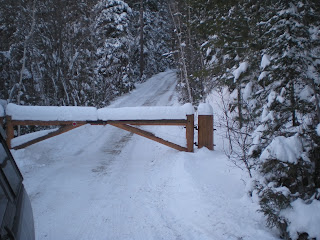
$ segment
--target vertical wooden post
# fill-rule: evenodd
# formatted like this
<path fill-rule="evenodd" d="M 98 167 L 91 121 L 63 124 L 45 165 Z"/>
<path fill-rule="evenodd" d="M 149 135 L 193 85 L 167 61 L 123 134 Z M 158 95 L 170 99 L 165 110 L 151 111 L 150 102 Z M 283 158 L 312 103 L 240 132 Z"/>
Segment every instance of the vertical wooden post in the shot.
<path fill-rule="evenodd" d="M 194 116 L 193 114 L 191 115 L 187 115 L 187 120 L 186 131 L 187 147 L 187 151 L 189 152 L 193 152 L 194 150 L 193 146 L 194 144 Z"/>
<path fill-rule="evenodd" d="M 208 104 L 200 104 L 198 110 L 198 148 L 205 147 L 206 147 L 210 150 L 214 150 L 213 137 L 213 114 L 212 107 Z"/>
<path fill-rule="evenodd" d="M 8 148 L 11 149 L 11 141 L 14 137 L 14 130 L 12 122 L 12 117 L 10 116 L 6 116 L 6 131 L 7 137 L 6 141 L 7 141 Z"/>
<path fill-rule="evenodd" d="M 3 121 L 4 117 L 0 117 L 0 126 L 3 127 Z"/>

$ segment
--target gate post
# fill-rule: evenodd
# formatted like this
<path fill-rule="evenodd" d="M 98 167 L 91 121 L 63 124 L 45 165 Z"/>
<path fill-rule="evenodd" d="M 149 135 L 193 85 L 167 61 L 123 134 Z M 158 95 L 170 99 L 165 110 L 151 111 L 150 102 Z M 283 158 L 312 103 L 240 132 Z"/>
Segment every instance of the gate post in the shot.
<path fill-rule="evenodd" d="M 210 150 L 214 150 L 213 137 L 213 110 L 210 104 L 202 103 L 201 102 L 198 108 L 198 148 L 205 147 L 206 147 Z"/>
<path fill-rule="evenodd" d="M 12 117 L 10 116 L 6 116 L 6 133 L 7 137 L 6 141 L 9 149 L 11 149 L 11 141 L 14 137 L 14 130 L 12 122 Z"/>
<path fill-rule="evenodd" d="M 190 115 L 187 115 L 187 120 L 186 131 L 187 147 L 187 152 L 193 152 L 194 150 L 193 146 L 194 144 L 194 114 Z"/>

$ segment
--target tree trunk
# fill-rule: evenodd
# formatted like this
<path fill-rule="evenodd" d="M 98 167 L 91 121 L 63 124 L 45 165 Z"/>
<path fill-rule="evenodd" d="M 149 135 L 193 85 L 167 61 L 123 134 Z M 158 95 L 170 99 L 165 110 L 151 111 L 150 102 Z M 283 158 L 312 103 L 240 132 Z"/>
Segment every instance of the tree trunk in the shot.
<path fill-rule="evenodd" d="M 22 87 L 23 75 L 25 69 L 26 55 L 26 49 L 30 39 L 33 33 L 35 24 L 35 13 L 36 7 L 35 9 L 36 0 L 34 0 L 33 3 L 32 21 L 31 28 L 29 34 L 26 36 L 24 44 L 24 49 L 22 61 L 22 66 L 20 74 L 19 85 L 19 87 L 18 92 L 19 90 L 18 97 L 18 104 L 20 104 L 20 92 Z"/>
<path fill-rule="evenodd" d="M 35 22 L 35 15 L 36 7 L 35 9 L 36 4 L 36 0 L 34 0 L 33 3 L 32 22 L 30 31 L 28 35 L 26 36 L 24 44 L 24 48 L 22 62 L 22 66 L 20 74 L 20 77 L 18 85 L 17 104 L 20 105 L 21 101 L 22 90 L 23 76 L 25 70 L 26 54 L 27 46 L 32 35 L 34 30 Z M 20 126 L 18 126 L 18 136 L 20 136 Z"/>
<path fill-rule="evenodd" d="M 294 84 L 292 81 L 290 84 L 290 96 L 291 106 L 292 122 L 292 126 L 297 126 L 296 118 L 296 114 L 295 109 L 296 107 L 294 91 Z"/>
<path fill-rule="evenodd" d="M 316 90 L 316 85 L 314 81 L 315 80 L 310 80 L 312 89 L 313 89 L 316 102 L 316 106 L 317 118 L 317 122 L 319 125 L 320 121 L 320 105 L 319 107 L 320 102 L 317 89 Z"/>
<path fill-rule="evenodd" d="M 238 109 L 239 125 L 239 129 L 241 129 L 243 125 L 242 107 L 242 103 L 241 88 L 241 81 L 242 80 L 238 79 L 238 103 L 237 101 Z"/>
<path fill-rule="evenodd" d="M 188 99 L 191 104 L 193 102 L 191 90 L 189 82 L 188 77 L 187 65 L 185 55 L 185 44 L 182 40 L 182 31 L 180 18 L 178 9 L 174 2 L 171 2 L 171 4 L 169 4 L 169 8 L 172 19 L 174 24 L 175 30 L 177 37 L 179 46 L 178 47 L 178 48 L 180 52 L 180 60 L 182 67 L 182 77 L 187 85 Z"/>
<path fill-rule="evenodd" d="M 144 16 L 143 4 L 143 0 L 141 0 L 140 5 L 140 80 L 142 80 L 144 69 L 144 36 L 143 31 L 144 25 L 143 14 Z"/>

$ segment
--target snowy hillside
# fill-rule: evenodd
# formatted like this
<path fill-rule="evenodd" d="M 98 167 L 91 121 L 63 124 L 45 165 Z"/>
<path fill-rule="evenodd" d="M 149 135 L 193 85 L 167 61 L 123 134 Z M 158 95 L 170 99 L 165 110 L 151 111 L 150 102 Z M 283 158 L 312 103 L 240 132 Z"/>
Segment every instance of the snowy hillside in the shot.
<path fill-rule="evenodd" d="M 222 140 L 215 137 L 216 150 L 196 149 L 194 153 L 179 152 L 141 137 L 110 126 L 97 126 L 85 125 L 74 130 L 31 146 L 25 149 L 12 151 L 25 178 L 25 185 L 32 202 L 34 212 L 37 240 L 53 240 L 124 239 L 213 239 L 218 240 L 229 239 L 257 239 L 266 240 L 277 239 L 276 233 L 265 227 L 265 219 L 258 210 L 259 204 L 247 195 L 246 185 L 249 181 L 247 174 L 228 161 L 222 150 Z M 158 74 L 139 86 L 131 93 L 119 98 L 111 104 L 111 107 L 165 106 L 179 106 L 175 91 L 176 73 L 171 71 Z M 181 145 L 185 144 L 185 130 L 181 127 L 148 127 L 148 129 Z"/>

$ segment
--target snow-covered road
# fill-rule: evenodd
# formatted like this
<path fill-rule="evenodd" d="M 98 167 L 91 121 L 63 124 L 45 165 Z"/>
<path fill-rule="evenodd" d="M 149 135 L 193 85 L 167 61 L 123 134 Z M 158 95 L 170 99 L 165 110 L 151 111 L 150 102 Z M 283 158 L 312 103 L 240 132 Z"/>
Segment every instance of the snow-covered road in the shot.
<path fill-rule="evenodd" d="M 26 188 L 31 198 L 34 212 L 37 239 L 63 240 L 156 239 L 216 239 L 278 239 L 264 225 L 264 220 L 260 213 L 256 211 L 258 207 L 246 194 L 244 181 L 248 180 L 244 173 L 231 165 L 221 151 L 198 150 L 194 153 L 179 152 L 149 140 L 110 126 L 95 126 L 85 125 L 67 133 L 44 141 L 13 153 L 24 175 Z M 174 70 L 158 74 L 139 86 L 131 93 L 121 97 L 112 103 L 111 107 L 178 105 L 177 97 L 175 92 L 176 76 Z M 154 132 L 165 136 L 179 144 L 185 144 L 183 127 L 154 127 Z"/>

